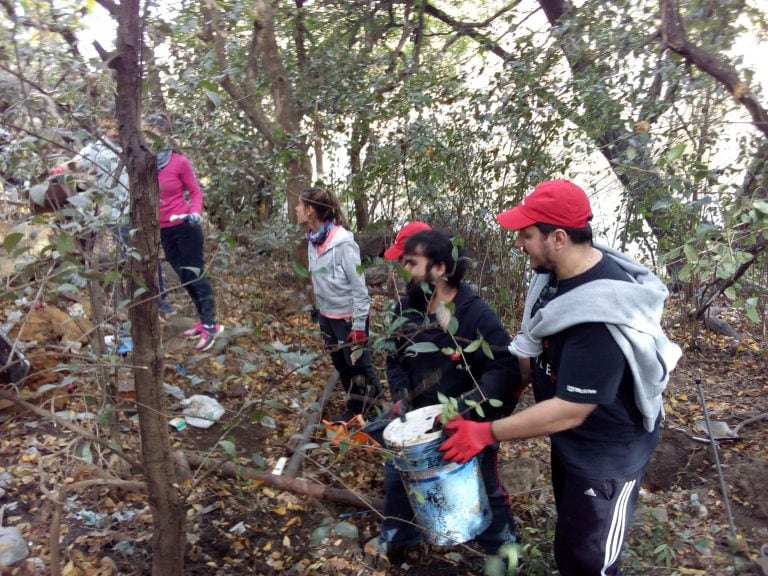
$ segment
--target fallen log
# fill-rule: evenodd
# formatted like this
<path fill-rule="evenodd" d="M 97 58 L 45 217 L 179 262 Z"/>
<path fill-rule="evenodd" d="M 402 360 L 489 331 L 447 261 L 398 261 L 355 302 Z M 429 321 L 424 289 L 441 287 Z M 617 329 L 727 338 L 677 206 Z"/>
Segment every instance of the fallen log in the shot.
<path fill-rule="evenodd" d="M 368 498 L 345 489 L 334 488 L 304 479 L 275 475 L 269 472 L 261 472 L 248 467 L 238 466 L 231 462 L 204 457 L 193 453 L 185 453 L 191 466 L 203 468 L 221 473 L 229 477 L 260 481 L 271 487 L 290 492 L 304 495 L 323 500 L 328 500 L 340 503 L 379 511 L 383 510 L 383 499 L 377 498 Z"/>
<path fill-rule="evenodd" d="M 335 387 L 339 374 L 335 369 L 333 371 L 327 382 L 322 394 L 318 400 L 318 406 L 317 410 L 310 414 L 308 421 L 304 428 L 302 435 L 298 440 L 295 445 L 294 451 L 285 469 L 285 476 L 295 478 L 304 459 L 305 451 L 301 448 L 308 443 L 315 432 L 320 421 L 325 407 Z"/>

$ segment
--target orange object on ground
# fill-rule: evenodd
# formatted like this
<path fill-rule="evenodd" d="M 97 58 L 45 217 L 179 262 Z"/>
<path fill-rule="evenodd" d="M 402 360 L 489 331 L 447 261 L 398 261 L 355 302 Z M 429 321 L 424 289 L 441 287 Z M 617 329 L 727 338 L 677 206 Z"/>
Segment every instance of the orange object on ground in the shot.
<path fill-rule="evenodd" d="M 342 441 L 347 443 L 370 447 L 381 447 L 381 444 L 361 430 L 367 424 L 361 414 L 357 414 L 348 421 L 337 421 L 321 420 L 324 426 L 328 437 L 332 446 L 338 446 Z"/>

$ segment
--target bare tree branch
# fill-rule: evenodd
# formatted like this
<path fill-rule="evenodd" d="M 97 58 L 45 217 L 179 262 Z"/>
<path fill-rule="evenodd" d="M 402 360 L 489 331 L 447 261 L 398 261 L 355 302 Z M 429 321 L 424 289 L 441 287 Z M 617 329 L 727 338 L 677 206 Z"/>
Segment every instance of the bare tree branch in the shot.
<path fill-rule="evenodd" d="M 9 0 L 0 0 L 0 4 L 6 12 L 10 20 L 15 21 L 16 19 L 16 13 L 14 4 Z"/>
<path fill-rule="evenodd" d="M 304 5 L 304 0 L 295 0 L 296 12 L 294 19 L 295 23 L 294 38 L 294 42 L 296 47 L 297 63 L 303 74 L 307 74 L 309 69 L 309 58 L 306 47 L 305 38 L 307 32 L 304 19 L 305 8 Z"/>
<path fill-rule="evenodd" d="M 752 245 L 744 250 L 750 253 L 753 257 L 740 265 L 731 277 L 723 279 L 715 278 L 705 286 L 699 299 L 699 306 L 691 316 L 697 320 L 702 320 L 706 312 L 712 305 L 718 296 L 744 276 L 751 266 L 757 262 L 757 256 L 768 249 L 768 240 L 763 235 Z"/>
<path fill-rule="evenodd" d="M 488 50 L 505 60 L 511 58 L 511 54 L 505 50 L 498 44 L 477 31 L 478 24 L 470 24 L 457 20 L 430 3 L 426 3 L 425 8 L 425 12 L 450 26 L 459 33 L 471 38 Z M 517 1 L 510 8 L 517 4 Z"/>
<path fill-rule="evenodd" d="M 662 25 L 662 39 L 665 46 L 684 57 L 686 61 L 714 78 L 728 89 L 737 101 L 741 103 L 749 112 L 755 125 L 764 135 L 768 136 L 768 112 L 750 91 L 747 83 L 739 77 L 738 73 L 733 67 L 723 60 L 690 42 L 685 31 L 680 14 L 678 0 L 660 0 L 660 9 Z"/>
<path fill-rule="evenodd" d="M 9 401 L 45 420 L 50 421 L 57 425 L 76 433 L 83 438 L 95 443 L 99 445 L 103 448 L 111 451 L 127 462 L 131 466 L 136 470 L 141 470 L 141 464 L 127 454 L 119 447 L 111 445 L 107 440 L 94 436 L 91 432 L 69 420 L 64 419 L 52 413 L 48 410 L 43 409 L 28 402 L 15 393 L 8 390 L 4 390 L 0 389 L 0 399 Z"/>
<path fill-rule="evenodd" d="M 62 26 L 58 24 L 57 12 L 52 12 L 49 17 L 41 21 L 34 19 L 26 18 L 19 20 L 14 4 L 9 0 L 0 0 L 0 5 L 5 11 L 8 17 L 14 24 L 14 26 L 19 25 L 29 28 L 51 32 L 60 35 L 65 42 L 69 47 L 72 54 L 76 59 L 81 60 L 82 56 L 79 50 L 78 43 L 78 39 L 74 30 L 67 26 Z"/>
<path fill-rule="evenodd" d="M 746 171 L 740 191 L 741 196 L 752 198 L 759 194 L 763 199 L 768 199 L 768 191 L 765 185 L 768 180 L 768 140 L 764 140 L 760 145 L 758 149 Z"/>
<path fill-rule="evenodd" d="M 484 20 L 479 22 L 470 22 L 455 20 L 455 18 L 450 26 L 458 26 L 465 29 L 476 28 L 482 28 L 487 27 L 495 22 L 499 17 L 515 8 L 520 4 L 520 0 L 516 0 L 501 8 L 495 13 Z"/>
<path fill-rule="evenodd" d="M 97 0 L 98 4 L 107 10 L 113 18 L 118 18 L 120 11 L 120 5 L 112 0 Z"/>
<path fill-rule="evenodd" d="M 677 81 L 671 83 L 662 97 L 662 87 L 665 81 L 663 72 L 664 54 L 660 54 L 658 62 L 657 71 L 654 75 L 652 83 L 638 115 L 640 120 L 652 124 L 656 122 L 662 114 L 672 106 L 677 92 L 678 85 Z"/>

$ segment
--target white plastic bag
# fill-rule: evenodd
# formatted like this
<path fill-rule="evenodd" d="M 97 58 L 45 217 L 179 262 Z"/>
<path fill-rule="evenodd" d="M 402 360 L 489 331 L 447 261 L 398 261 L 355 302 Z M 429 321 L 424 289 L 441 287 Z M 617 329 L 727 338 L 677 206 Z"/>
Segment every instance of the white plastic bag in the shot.
<path fill-rule="evenodd" d="M 218 401 L 211 397 L 203 395 L 194 395 L 180 402 L 184 408 L 183 412 L 189 425 L 198 428 L 209 428 L 223 416 L 225 409 Z"/>
<path fill-rule="evenodd" d="M 15 527 L 0 527 L 0 567 L 10 567 L 28 556 L 28 547 L 20 531 Z"/>

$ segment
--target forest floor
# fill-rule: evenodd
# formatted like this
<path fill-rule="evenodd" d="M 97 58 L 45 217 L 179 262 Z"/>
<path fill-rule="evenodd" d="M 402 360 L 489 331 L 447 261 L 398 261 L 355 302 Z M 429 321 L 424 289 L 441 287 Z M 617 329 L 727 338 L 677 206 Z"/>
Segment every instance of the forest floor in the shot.
<path fill-rule="evenodd" d="M 768 549 L 768 446 L 765 441 L 768 421 L 750 422 L 738 429 L 738 437 L 717 441 L 720 467 L 729 490 L 725 500 L 712 448 L 699 422 L 705 418 L 695 378 L 700 378 L 710 419 L 727 425 L 726 433 L 751 418 L 768 412 L 768 380 L 766 340 L 753 326 L 735 317 L 725 319 L 740 332 L 739 340 L 705 332 L 692 335 L 690 326 L 668 325 L 668 333 L 686 350 L 666 393 L 666 418 L 661 443 L 646 477 L 638 510 L 622 557 L 627 575 L 694 575 L 761 574 L 760 548 Z M 227 328 L 226 338 L 211 353 L 194 354 L 191 341 L 179 338 L 179 331 L 193 321 L 187 297 L 180 291 L 170 295 L 177 312 L 164 320 L 165 384 L 178 387 L 184 395 L 203 394 L 217 398 L 228 412 L 209 429 L 169 427 L 174 450 L 234 461 L 243 469 L 272 471 L 281 458 L 290 458 L 297 437 L 304 429 L 331 372 L 316 326 L 310 320 L 304 296 L 293 288 L 290 262 L 257 255 L 247 246 L 237 249 L 237 267 L 222 266 L 214 275 L 221 321 Z M 121 468 L 110 452 L 39 415 L 7 407 L 0 414 L 0 469 L 2 525 L 18 527 L 29 544 L 29 557 L 1 573 L 16 575 L 141 575 L 150 573 L 152 517 L 145 493 L 135 487 L 110 484 Z M 378 512 L 285 490 L 243 473 L 230 478 L 223 467 L 192 468 L 193 476 L 179 485 L 187 512 L 185 575 L 323 574 L 344 575 L 483 575 L 483 558 L 473 543 L 452 547 L 428 547 L 392 566 L 375 565 L 363 550 L 366 541 L 378 533 Z M 548 440 L 537 439 L 501 446 L 502 478 L 509 490 L 523 543 L 519 573 L 530 576 L 556 574 L 551 556 L 555 514 L 548 477 Z M 382 451 L 358 445 L 331 446 L 323 429 L 318 431 L 297 475 L 319 484 L 349 490 L 366 498 L 382 498 Z M 87 417 L 98 409 L 100 395 L 88 374 L 78 372 L 72 357 L 58 365 L 57 378 L 71 377 L 63 414 L 96 434 L 96 425 Z M 119 380 L 120 433 L 127 453 L 139 461 L 138 426 L 131 394 L 130 353 L 110 372 Z M 337 387 L 325 409 L 326 416 L 342 411 L 344 397 Z M 181 414 L 178 399 L 168 396 L 168 419 Z M 51 299 L 43 309 L 63 309 L 72 302 Z M 59 550 L 59 564 L 51 569 L 51 547 Z M 53 505 L 64 487 L 67 491 L 63 507 Z M 386 296 L 375 296 L 376 312 L 384 306 Z M 522 407 L 533 402 L 529 390 L 521 401 Z"/>

